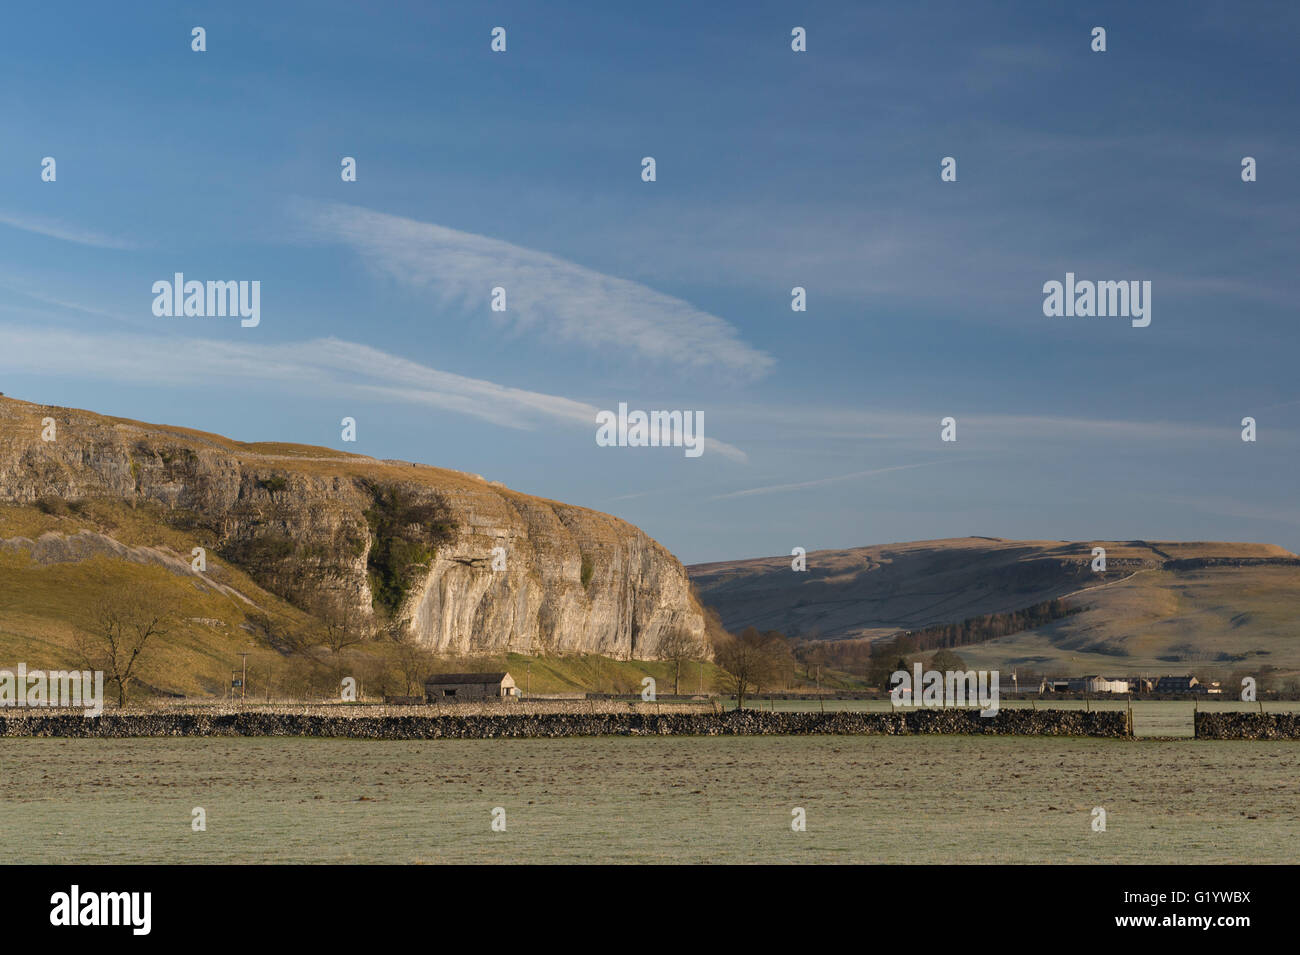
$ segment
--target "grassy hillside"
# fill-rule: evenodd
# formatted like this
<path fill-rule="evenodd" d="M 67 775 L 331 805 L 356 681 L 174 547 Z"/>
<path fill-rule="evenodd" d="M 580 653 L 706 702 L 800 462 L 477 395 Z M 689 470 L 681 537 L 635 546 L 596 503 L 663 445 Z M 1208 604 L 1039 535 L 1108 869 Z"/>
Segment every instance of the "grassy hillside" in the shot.
<path fill-rule="evenodd" d="M 74 512 L 65 508 L 0 505 L 0 666 L 59 667 L 82 665 L 76 649 L 77 637 L 95 634 L 97 609 L 128 591 L 146 594 L 149 600 L 171 612 L 166 635 L 145 646 L 140 673 L 145 689 L 171 694 L 204 695 L 223 693 L 240 651 L 248 650 L 250 667 L 283 668 L 278 654 L 261 642 L 249 619 L 265 616 L 285 627 L 304 626 L 308 619 L 302 612 L 257 587 L 246 575 L 209 553 L 207 575 L 188 573 L 190 540 L 153 520 L 147 508 L 133 509 L 118 502 L 100 501 Z M 23 540 L 34 542 L 44 535 L 44 540 L 77 541 L 84 555 L 79 559 L 35 559 Z M 94 551 L 115 541 L 124 546 L 126 556 Z"/>
<path fill-rule="evenodd" d="M 1275 668 L 1288 679 L 1300 673 L 1300 621 L 1295 610 L 1300 604 L 1300 566 L 1219 567 L 1186 571 L 1150 570 L 1071 598 L 1084 612 L 1038 629 L 959 649 L 964 660 L 982 666 L 1020 667 L 1046 672 L 1170 673 L 1178 670 L 1221 674 Z"/>
<path fill-rule="evenodd" d="M 1061 542 L 966 538 L 807 554 L 807 573 L 794 572 L 785 556 L 688 567 L 703 602 L 717 611 L 730 630 L 752 625 L 807 639 L 871 640 L 982 615 L 1015 611 L 1059 597 L 1078 612 L 1038 628 L 955 649 L 966 662 L 982 666 L 1063 674 L 1261 671 L 1272 667 L 1284 675 L 1300 674 L 1300 562 L 1285 549 L 1265 544 L 1198 542 Z M 1106 573 L 1091 571 L 1092 549 L 1099 546 L 1106 549 Z"/>

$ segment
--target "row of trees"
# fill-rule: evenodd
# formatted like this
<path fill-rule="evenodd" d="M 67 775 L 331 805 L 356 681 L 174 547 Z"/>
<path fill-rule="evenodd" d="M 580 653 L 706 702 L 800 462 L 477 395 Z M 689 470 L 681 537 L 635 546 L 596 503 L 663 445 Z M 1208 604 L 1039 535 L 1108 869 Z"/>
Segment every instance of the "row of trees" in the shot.
<path fill-rule="evenodd" d="M 1057 598 L 1015 611 L 974 616 L 957 623 L 940 625 L 899 633 L 888 639 L 802 640 L 794 649 L 800 661 L 810 668 L 821 666 L 833 668 L 864 678 L 867 682 L 878 685 L 880 672 L 891 671 L 898 658 L 941 649 L 953 649 L 1043 626 L 1053 621 L 1080 611 L 1067 605 L 1064 600 Z"/>
<path fill-rule="evenodd" d="M 958 623 L 938 625 L 908 632 L 906 636 L 914 640 L 916 649 L 923 651 L 941 648 L 953 648 L 985 641 L 1040 627 L 1058 619 L 1083 611 L 1080 607 L 1070 607 L 1062 598 L 1054 598 L 1017 611 L 985 614 L 968 618 Z"/>

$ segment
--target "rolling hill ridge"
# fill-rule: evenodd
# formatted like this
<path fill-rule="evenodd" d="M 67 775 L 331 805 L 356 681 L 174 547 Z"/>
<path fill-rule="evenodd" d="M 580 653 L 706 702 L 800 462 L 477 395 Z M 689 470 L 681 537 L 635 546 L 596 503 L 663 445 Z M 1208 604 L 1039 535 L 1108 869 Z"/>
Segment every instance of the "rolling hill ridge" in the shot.
<path fill-rule="evenodd" d="M 1171 667 L 1264 665 L 1300 672 L 1300 645 L 1295 610 L 1300 604 L 1300 557 L 1278 546 L 1252 543 L 1142 541 L 1025 541 L 972 537 L 808 553 L 806 572 L 795 572 L 787 556 L 694 565 L 688 568 L 702 601 L 717 612 L 729 630 L 751 626 L 809 640 L 875 640 L 993 614 L 1007 614 L 1061 599 L 1072 612 L 1045 625 L 959 648 L 962 658 L 988 666 L 1029 667 L 1061 671 L 1169 671 Z M 1093 571 L 1093 549 L 1106 549 L 1106 571 Z"/>

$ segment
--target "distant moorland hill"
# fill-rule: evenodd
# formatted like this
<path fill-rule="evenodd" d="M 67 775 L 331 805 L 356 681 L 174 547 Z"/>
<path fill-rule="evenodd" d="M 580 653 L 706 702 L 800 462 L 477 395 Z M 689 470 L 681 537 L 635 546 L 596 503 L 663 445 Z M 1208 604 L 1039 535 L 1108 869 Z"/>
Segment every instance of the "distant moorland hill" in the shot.
<path fill-rule="evenodd" d="M 1022 541 L 975 537 L 808 553 L 806 572 L 793 571 L 790 556 L 693 565 L 688 570 L 704 603 L 733 631 L 751 626 L 813 641 L 877 640 L 908 632 L 931 635 L 933 644 L 949 642 L 967 663 L 988 667 L 1032 669 L 1041 672 L 1170 672 L 1208 667 L 1224 671 L 1267 667 L 1300 672 L 1300 557 L 1275 545 L 1245 543 L 1136 541 Z M 1031 610 L 1016 617 L 1036 625 L 987 640 L 976 618 Z M 1093 571 L 1093 550 L 1105 548 L 1105 572 Z"/>

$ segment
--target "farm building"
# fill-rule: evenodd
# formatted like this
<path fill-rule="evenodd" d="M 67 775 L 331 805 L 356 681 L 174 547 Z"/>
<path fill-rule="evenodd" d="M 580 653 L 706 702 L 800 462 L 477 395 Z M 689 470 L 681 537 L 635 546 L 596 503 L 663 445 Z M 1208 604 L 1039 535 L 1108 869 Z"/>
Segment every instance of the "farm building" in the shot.
<path fill-rule="evenodd" d="M 1195 676 L 1160 676 L 1156 686 L 1156 691 L 1162 693 L 1182 693 L 1201 692 L 1198 687 L 1199 682 Z"/>
<path fill-rule="evenodd" d="M 1076 678 L 1069 678 L 1068 683 L 1068 690 L 1075 692 L 1098 693 L 1129 693 L 1129 683 L 1127 679 L 1111 678 L 1095 675 Z"/>
<path fill-rule="evenodd" d="M 515 682 L 508 672 L 466 673 L 437 674 L 425 679 L 425 695 L 429 703 L 491 700 L 496 699 L 514 699 L 521 696 Z"/>

